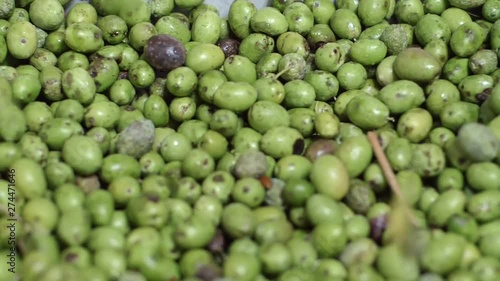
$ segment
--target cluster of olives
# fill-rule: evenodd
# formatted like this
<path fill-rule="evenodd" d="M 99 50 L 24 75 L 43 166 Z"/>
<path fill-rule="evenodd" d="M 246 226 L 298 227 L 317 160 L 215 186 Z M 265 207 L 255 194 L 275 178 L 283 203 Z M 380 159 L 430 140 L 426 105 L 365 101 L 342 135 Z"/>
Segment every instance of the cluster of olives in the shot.
<path fill-rule="evenodd" d="M 216 7 L 201 0 L 95 0 L 68 6 L 70 0 L 0 0 L 0 281 L 384 281 L 496 281 L 500 279 L 500 19 L 500 0 L 273 0 L 268 7 L 259 9 L 249 0 L 232 0 L 225 18 Z"/>

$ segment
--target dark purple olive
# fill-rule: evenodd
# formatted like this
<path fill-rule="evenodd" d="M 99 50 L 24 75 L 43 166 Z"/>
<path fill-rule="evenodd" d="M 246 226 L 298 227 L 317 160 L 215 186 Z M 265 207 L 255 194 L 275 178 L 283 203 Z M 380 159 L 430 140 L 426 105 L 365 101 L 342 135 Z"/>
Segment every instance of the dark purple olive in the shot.
<path fill-rule="evenodd" d="M 227 39 L 221 39 L 217 44 L 221 49 L 225 55 L 226 58 L 232 55 L 238 55 L 239 51 L 239 45 L 240 45 L 239 41 L 229 38 L 225 38 Z"/>
<path fill-rule="evenodd" d="M 147 62 L 157 70 L 164 71 L 168 71 L 176 68 L 181 66 L 185 63 L 186 57 L 186 50 L 182 42 L 171 36 L 163 34 L 159 34 L 151 37 L 146 44 L 144 51 L 144 55 Z"/>
<path fill-rule="evenodd" d="M 369 221 L 370 223 L 370 235 L 371 239 L 372 239 L 378 243 L 381 243 L 383 237 L 384 231 L 385 231 L 387 227 L 388 219 L 387 215 L 377 217 L 373 218 Z"/>

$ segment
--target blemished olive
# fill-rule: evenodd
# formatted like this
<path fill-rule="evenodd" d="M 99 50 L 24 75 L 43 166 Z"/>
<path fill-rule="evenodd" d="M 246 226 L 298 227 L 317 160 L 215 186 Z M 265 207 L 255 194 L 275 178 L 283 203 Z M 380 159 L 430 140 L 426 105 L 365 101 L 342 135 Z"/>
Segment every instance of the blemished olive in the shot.
<path fill-rule="evenodd" d="M 236 40 L 231 38 L 225 38 L 218 41 L 217 44 L 220 47 L 224 54 L 226 58 L 231 56 L 232 55 L 238 55 L 239 51 L 239 47 L 240 45 L 239 41 Z"/>
<path fill-rule="evenodd" d="M 184 64 L 186 60 L 186 49 L 183 44 L 179 40 L 174 37 L 168 35 L 162 34 L 151 36 L 147 42 L 144 48 L 144 56 L 147 62 L 151 64 L 155 69 L 162 71 L 166 71 L 174 69 Z"/>

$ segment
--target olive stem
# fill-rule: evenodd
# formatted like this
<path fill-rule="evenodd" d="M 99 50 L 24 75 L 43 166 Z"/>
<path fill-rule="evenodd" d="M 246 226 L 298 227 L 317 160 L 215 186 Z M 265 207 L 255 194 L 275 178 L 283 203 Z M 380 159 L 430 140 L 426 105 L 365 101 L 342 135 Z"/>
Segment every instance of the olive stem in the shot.
<path fill-rule="evenodd" d="M 276 80 L 282 75 L 291 69 L 292 67 L 290 67 L 290 66 L 286 68 L 274 75 L 273 80 Z"/>
<path fill-rule="evenodd" d="M 371 130 L 367 135 L 373 149 L 374 153 L 386 179 L 391 189 L 397 198 L 402 202 L 405 207 L 405 212 L 408 218 L 412 223 L 412 224 L 416 225 L 416 220 L 410 210 L 402 193 L 393 170 L 392 169 L 388 160 L 378 140 L 377 134 Z"/>

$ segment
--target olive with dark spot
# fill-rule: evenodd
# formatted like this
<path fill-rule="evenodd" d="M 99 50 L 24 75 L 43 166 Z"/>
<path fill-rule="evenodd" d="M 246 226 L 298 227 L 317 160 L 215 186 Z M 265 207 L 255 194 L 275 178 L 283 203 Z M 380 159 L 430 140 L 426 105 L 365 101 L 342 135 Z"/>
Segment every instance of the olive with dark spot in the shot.
<path fill-rule="evenodd" d="M 171 36 L 163 34 L 159 34 L 151 37 L 146 44 L 144 48 L 144 56 L 147 62 L 156 69 L 162 71 L 168 71 L 176 68 L 181 66 L 185 63 L 186 57 L 186 49 L 182 43 L 177 39 Z"/>
<path fill-rule="evenodd" d="M 388 221 L 388 217 L 387 215 L 383 215 L 371 219 L 369 222 L 370 222 L 370 236 L 375 242 L 380 243 L 382 239 L 384 233 L 387 227 Z"/>
<path fill-rule="evenodd" d="M 314 52 L 321 47 L 328 43 L 329 42 L 320 41 L 318 42 L 309 42 L 309 46 L 311 50 L 312 51 Z"/>
<path fill-rule="evenodd" d="M 293 154 L 298 155 L 302 155 L 303 151 L 304 153 L 305 145 L 305 141 L 302 139 L 298 139 L 294 142 L 293 147 Z"/>
<path fill-rule="evenodd" d="M 220 47 L 224 54 L 226 58 L 231 56 L 233 55 L 237 55 L 239 54 L 239 50 L 240 42 L 234 39 L 230 38 L 224 38 L 226 39 L 222 39 L 216 44 Z"/>
<path fill-rule="evenodd" d="M 199 279 L 203 281 L 211 281 L 220 280 L 220 279 L 222 275 L 222 270 L 217 266 L 213 264 L 207 264 L 205 265 L 201 265 L 198 269 L 195 276 Z"/>
<path fill-rule="evenodd" d="M 215 254 L 218 253 L 223 253 L 226 248 L 227 244 L 226 238 L 224 235 L 223 231 L 220 229 L 218 229 L 214 237 L 207 247 L 210 252 Z M 215 181 L 215 176 L 214 179 Z"/>

